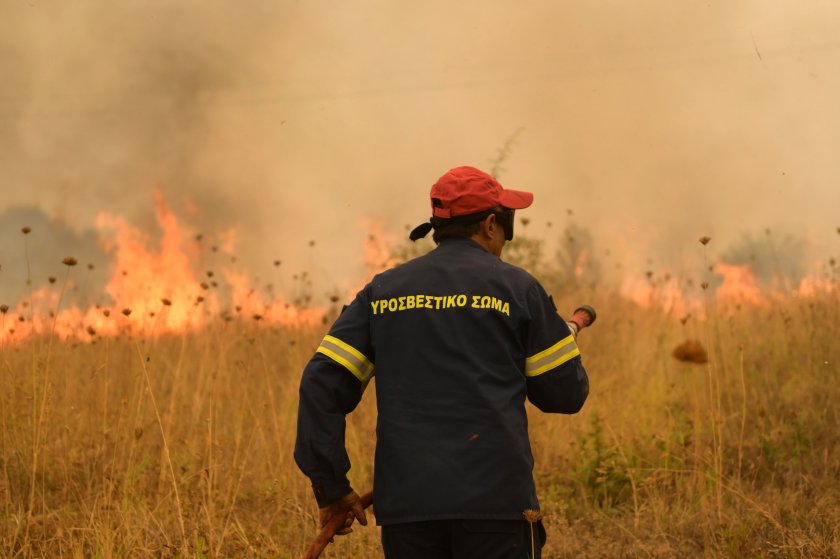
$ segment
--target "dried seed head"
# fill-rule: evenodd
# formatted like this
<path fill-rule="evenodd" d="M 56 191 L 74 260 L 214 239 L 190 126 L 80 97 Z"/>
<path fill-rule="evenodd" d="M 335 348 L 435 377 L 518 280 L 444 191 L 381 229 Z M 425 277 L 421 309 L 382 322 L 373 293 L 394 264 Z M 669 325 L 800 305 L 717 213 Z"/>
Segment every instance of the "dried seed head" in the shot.
<path fill-rule="evenodd" d="M 77 265 L 78 261 L 73 257 L 65 257 L 62 261 L 63 264 L 69 267 L 71 267 Z"/>
<path fill-rule="evenodd" d="M 53 276 L 50 276 L 48 279 L 48 280 L 50 284 L 54 284 L 56 280 L 57 279 Z"/>
<path fill-rule="evenodd" d="M 705 290 L 709 287 L 709 283 L 706 281 L 704 281 L 700 283 L 702 289 Z"/>
<path fill-rule="evenodd" d="M 96 331 L 92 326 L 88 326 L 86 329 L 87 333 L 92 336 L 96 335 Z"/>
<path fill-rule="evenodd" d="M 110 310 L 108 309 L 104 309 L 103 312 L 103 314 L 107 319 L 110 315 Z"/>
<path fill-rule="evenodd" d="M 520 220 L 521 224 L 522 222 L 523 227 L 527 227 L 530 222 L 530 218 L 526 217 L 521 217 Z"/>
<path fill-rule="evenodd" d="M 143 428 L 141 427 L 137 427 L 134 431 L 134 436 L 136 440 L 139 440 L 142 436 L 144 432 Z"/>
<path fill-rule="evenodd" d="M 526 520 L 527 521 L 532 524 L 540 521 L 543 517 L 540 511 L 535 510 L 531 509 L 527 509 L 523 511 L 523 515 Z"/>
<path fill-rule="evenodd" d="M 262 319 L 263 318 L 262 315 L 258 314 L 254 314 L 253 316 L 253 320 L 258 321 Z"/>
<path fill-rule="evenodd" d="M 310 247 L 314 247 L 316 243 L 314 240 L 310 240 L 308 244 L 309 244 Z"/>
<path fill-rule="evenodd" d="M 94 270 L 94 264 L 90 263 L 87 264 L 87 269 L 90 271 Z"/>
<path fill-rule="evenodd" d="M 31 232 L 31 228 L 29 226 L 25 226 L 21 228 L 21 232 L 25 235 L 27 235 Z"/>
<path fill-rule="evenodd" d="M 705 246 L 706 245 L 710 242 L 711 238 L 708 236 L 702 236 L 699 240 L 700 243 Z"/>
<path fill-rule="evenodd" d="M 329 298 L 329 300 L 333 303 L 335 303 L 339 301 L 339 297 L 336 295 L 331 295 Z"/>
<path fill-rule="evenodd" d="M 201 281 L 200 286 L 203 290 L 207 290 L 209 289 L 209 285 L 206 283 Z"/>
<path fill-rule="evenodd" d="M 9 306 L 5 304 L 1 304 L 3 305 L 0 305 L 0 313 L 5 314 L 8 312 L 9 308 Z"/>
<path fill-rule="evenodd" d="M 279 260 L 274 260 L 273 264 L 274 264 L 275 267 L 279 267 L 281 264 L 282 263 L 281 260 L 277 259 Z"/>
<path fill-rule="evenodd" d="M 204 297 L 200 296 L 197 296 L 196 299 L 196 305 L 201 303 L 205 300 Z"/>
<path fill-rule="evenodd" d="M 161 301 L 164 306 L 170 306 L 172 303 L 170 299 L 166 298 L 162 298 Z"/>
<path fill-rule="evenodd" d="M 214 272 L 209 270 L 206 273 L 207 277 L 212 278 L 214 276 Z"/>
<path fill-rule="evenodd" d="M 708 357 L 706 351 L 698 340 L 687 340 L 675 348 L 672 353 L 672 356 L 679 361 L 684 362 L 700 364 L 708 363 Z"/>
<path fill-rule="evenodd" d="M 121 311 L 124 316 L 129 317 L 132 312 L 130 308 L 125 308 Z"/>

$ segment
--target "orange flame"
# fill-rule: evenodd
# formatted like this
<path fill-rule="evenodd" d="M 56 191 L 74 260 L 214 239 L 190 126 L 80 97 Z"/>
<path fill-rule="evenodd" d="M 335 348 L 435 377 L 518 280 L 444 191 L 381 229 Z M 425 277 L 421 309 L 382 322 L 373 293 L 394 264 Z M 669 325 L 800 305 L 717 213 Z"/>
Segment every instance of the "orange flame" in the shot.
<path fill-rule="evenodd" d="M 365 240 L 363 251 L 363 255 L 366 271 L 366 277 L 370 278 L 381 272 L 396 266 L 400 262 L 392 255 L 392 248 L 394 245 L 394 236 L 386 231 L 382 220 L 376 219 L 360 219 L 359 224 L 362 229 L 368 232 L 367 238 Z"/>
<path fill-rule="evenodd" d="M 824 294 L 833 293 L 838 290 L 838 284 L 834 281 L 806 277 L 801 280 L 799 286 L 795 289 L 795 294 L 801 297 L 809 298 Z"/>
<path fill-rule="evenodd" d="M 623 297 L 643 308 L 658 308 L 667 313 L 674 313 L 683 314 L 699 308 L 702 302 L 697 298 L 690 298 L 684 292 L 678 279 L 674 277 L 669 277 L 659 282 L 655 283 L 638 279 L 625 278 L 620 285 L 619 292 Z"/>
<path fill-rule="evenodd" d="M 161 231 L 159 242 L 155 242 L 150 235 L 130 225 L 121 217 L 103 213 L 96 220 L 105 250 L 113 257 L 113 272 L 105 287 L 105 292 L 114 302 L 109 305 L 95 306 L 83 309 L 71 304 L 59 310 L 63 295 L 72 288 L 72 272 L 68 273 L 68 284 L 58 288 L 40 288 L 1 318 L 0 342 L 18 342 L 38 333 L 53 333 L 61 338 L 89 339 L 96 336 L 116 336 L 123 332 L 148 336 L 182 333 L 199 329 L 213 319 L 233 317 L 236 308 L 241 316 L 264 324 L 296 326 L 316 324 L 327 314 L 325 309 L 291 304 L 283 298 L 260 293 L 252 287 L 247 274 L 226 268 L 219 270 L 224 283 L 200 281 L 199 264 L 201 250 L 191 230 L 179 222 L 161 194 L 154 198 L 156 219 Z M 236 233 L 231 230 L 219 235 L 219 244 L 225 252 L 233 252 Z"/>
<path fill-rule="evenodd" d="M 176 333 L 200 326 L 201 315 L 195 312 L 195 302 L 202 294 L 194 268 L 198 253 L 198 246 L 186 242 L 189 231 L 179 223 L 161 195 L 157 194 L 155 198 L 156 219 L 162 230 L 160 246 L 157 250 L 150 246 L 149 236 L 129 226 L 122 218 L 102 213 L 97 217 L 97 226 L 101 231 L 116 230 L 114 254 L 114 273 L 105 288 L 106 293 L 125 308 L 132 309 L 148 328 L 150 322 L 166 331 Z"/>
<path fill-rule="evenodd" d="M 750 265 L 739 265 L 719 263 L 714 266 L 714 273 L 723 277 L 723 283 L 715 292 L 716 297 L 723 300 L 729 300 L 756 305 L 762 305 L 765 300 L 759 281 L 755 276 Z"/>
<path fill-rule="evenodd" d="M 576 259 L 574 273 L 576 279 L 582 278 L 586 269 L 589 259 L 589 250 L 584 248 L 578 255 Z"/>

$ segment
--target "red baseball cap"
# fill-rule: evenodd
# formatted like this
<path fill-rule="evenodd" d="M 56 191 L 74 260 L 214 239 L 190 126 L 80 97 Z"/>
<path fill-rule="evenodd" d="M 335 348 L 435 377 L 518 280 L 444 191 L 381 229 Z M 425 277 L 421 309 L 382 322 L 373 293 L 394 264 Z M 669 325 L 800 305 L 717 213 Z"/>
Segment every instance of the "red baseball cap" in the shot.
<path fill-rule="evenodd" d="M 533 194 L 529 192 L 506 189 L 492 176 L 474 167 L 462 166 L 452 169 L 439 178 L 437 182 L 432 186 L 430 195 L 432 203 L 433 216 L 445 219 L 482 212 L 500 206 L 511 209 L 525 209 L 533 203 Z"/>

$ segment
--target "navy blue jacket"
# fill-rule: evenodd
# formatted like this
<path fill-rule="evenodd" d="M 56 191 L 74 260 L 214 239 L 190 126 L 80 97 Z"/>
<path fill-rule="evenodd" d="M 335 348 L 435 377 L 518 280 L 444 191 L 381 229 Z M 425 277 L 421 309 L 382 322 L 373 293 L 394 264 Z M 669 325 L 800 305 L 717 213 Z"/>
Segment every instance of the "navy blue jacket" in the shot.
<path fill-rule="evenodd" d="M 374 509 L 379 525 L 434 519 L 474 518 L 521 519 L 524 509 L 539 509 L 533 478 L 533 461 L 527 429 L 525 397 L 544 412 L 576 413 L 588 395 L 588 381 L 573 335 L 540 284 L 528 272 L 506 263 L 469 239 L 450 239 L 426 255 L 375 276 L 338 318 L 306 367 L 301 382 L 295 460 L 312 482 L 319 505 L 324 507 L 352 490 L 346 476 L 350 466 L 344 443 L 345 415 L 355 409 L 368 382 L 375 376 L 378 412 L 374 483 Z"/>

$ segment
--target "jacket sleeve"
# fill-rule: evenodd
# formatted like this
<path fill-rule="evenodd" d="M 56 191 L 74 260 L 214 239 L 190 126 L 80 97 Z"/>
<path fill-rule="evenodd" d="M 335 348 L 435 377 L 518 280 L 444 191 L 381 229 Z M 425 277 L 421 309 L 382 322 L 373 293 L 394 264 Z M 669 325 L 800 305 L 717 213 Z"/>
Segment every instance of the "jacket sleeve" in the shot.
<path fill-rule="evenodd" d="M 324 507 L 336 501 L 352 490 L 346 475 L 351 466 L 345 447 L 345 416 L 357 407 L 364 389 L 374 373 L 372 345 L 370 341 L 367 298 L 363 290 L 344 311 L 321 342 L 314 355 L 304 369 L 300 384 L 297 433 L 294 455 L 298 467 L 310 479 L 319 507 Z"/>
<path fill-rule="evenodd" d="M 588 376 L 583 366 L 575 338 L 565 321 L 560 317 L 552 300 L 538 283 L 528 293 L 528 302 L 529 320 L 525 339 L 526 355 L 525 369 L 527 390 L 527 397 L 536 407 L 545 412 L 570 414 L 577 413 L 582 407 L 588 395 L 589 389 Z"/>

